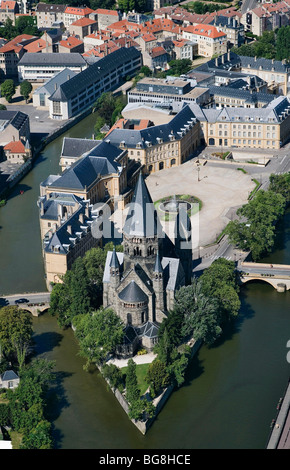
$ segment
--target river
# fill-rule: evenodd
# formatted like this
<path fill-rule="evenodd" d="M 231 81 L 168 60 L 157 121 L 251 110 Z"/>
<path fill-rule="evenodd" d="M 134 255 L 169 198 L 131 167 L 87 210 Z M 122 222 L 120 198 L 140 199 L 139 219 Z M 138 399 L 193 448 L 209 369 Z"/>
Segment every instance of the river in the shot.
<path fill-rule="evenodd" d="M 278 293 L 270 286 L 264 283 L 253 282 L 241 287 L 242 306 L 238 319 L 225 331 L 221 340 L 213 347 L 202 347 L 189 366 L 184 386 L 173 393 L 150 430 L 144 437 L 129 420 L 98 372 L 95 368 L 86 373 L 83 369 L 84 361 L 78 354 L 78 345 L 71 330 L 60 330 L 55 319 L 46 314 L 33 319 L 36 354 L 56 361 L 56 381 L 51 391 L 49 408 L 56 448 L 61 449 L 262 449 L 266 446 L 272 420 L 276 414 L 276 406 L 285 389 L 289 376 L 289 365 L 286 360 L 286 343 L 290 339 L 289 324 L 289 310 L 290 292 Z M 14 191 L 6 206 L 0 209 L 0 292 L 7 293 L 45 290 L 39 233 L 38 212 L 36 201 L 39 194 L 39 184 L 50 174 L 59 172 L 58 162 L 62 141 L 62 137 L 47 146 L 30 174 L 25 177 Z M 275 252 L 266 259 L 270 262 L 290 263 L 290 210 L 279 227 Z M 91 137 L 94 116 L 89 116 L 64 135 L 78 137 Z M 19 194 L 19 189 L 24 189 L 24 195 Z"/>

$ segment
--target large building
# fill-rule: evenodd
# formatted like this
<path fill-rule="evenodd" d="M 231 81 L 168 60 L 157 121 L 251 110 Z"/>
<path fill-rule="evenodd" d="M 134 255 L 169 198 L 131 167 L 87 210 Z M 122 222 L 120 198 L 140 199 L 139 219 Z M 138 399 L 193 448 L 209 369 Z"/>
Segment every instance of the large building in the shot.
<path fill-rule="evenodd" d="M 176 224 L 176 234 L 175 245 L 171 244 L 169 240 L 162 231 L 152 200 L 142 175 L 140 175 L 123 229 L 123 253 L 108 251 L 103 279 L 103 306 L 113 309 L 123 322 L 126 328 L 124 344 L 116 351 L 121 355 L 128 356 L 133 355 L 140 343 L 148 350 L 152 350 L 158 339 L 158 330 L 162 321 L 173 307 L 176 290 L 191 280 L 192 270 L 192 258 L 191 231 L 189 219 L 185 217 L 184 225 L 179 223 L 181 218 L 177 217 Z M 187 244 L 182 251 L 181 246 L 182 241 Z"/>
<path fill-rule="evenodd" d="M 26 53 L 18 63 L 18 73 L 19 81 L 27 80 L 33 82 L 43 82 L 51 78 L 56 74 L 66 68 L 70 69 L 77 74 L 87 68 L 87 63 L 80 53 L 49 53 L 45 54 L 39 53 Z"/>
<path fill-rule="evenodd" d="M 266 107 L 260 108 L 249 108 L 225 107 L 221 109 L 204 109 L 194 104 L 190 106 L 201 126 L 202 137 L 207 145 L 220 147 L 224 149 L 231 148 L 253 148 L 277 150 L 289 140 L 290 132 L 290 103 L 287 97 L 278 97 L 269 103 Z"/>
<path fill-rule="evenodd" d="M 159 79 L 150 77 L 139 80 L 135 88 L 128 92 L 128 103 L 139 103 L 153 105 L 157 105 L 164 108 L 170 109 L 175 113 L 179 112 L 183 106 L 184 103 L 197 103 L 203 106 L 209 106 L 211 101 L 209 90 L 205 88 L 195 87 L 190 79 L 186 79 L 168 76 L 167 79 Z"/>
<path fill-rule="evenodd" d="M 184 39 L 187 39 L 198 44 L 198 54 L 204 57 L 208 57 L 210 58 L 215 55 L 223 54 L 227 52 L 227 36 L 224 32 L 220 31 L 214 26 L 210 25 L 199 24 L 195 26 L 191 25 L 183 29 L 183 35 Z"/>
<path fill-rule="evenodd" d="M 50 175 L 40 186 L 40 196 L 38 200 L 41 236 L 43 244 L 43 254 L 47 285 L 48 289 L 52 288 L 50 283 L 61 282 L 61 277 L 69 269 L 78 256 L 83 256 L 88 249 L 102 243 L 102 237 L 96 237 L 92 232 L 92 223 L 99 219 L 101 208 L 106 206 L 113 211 L 118 208 L 123 209 L 133 196 L 133 189 L 142 168 L 133 161 L 129 161 L 126 150 L 119 149 L 103 141 L 94 141 L 87 139 L 67 139 L 63 147 L 62 155 L 65 168 L 61 175 Z M 95 203 L 98 207 L 96 210 Z"/>
<path fill-rule="evenodd" d="M 145 166 L 148 173 L 158 171 L 162 169 L 180 165 L 186 161 L 200 146 L 200 126 L 194 113 L 188 105 L 185 105 L 181 111 L 177 114 L 167 123 L 154 126 L 139 130 L 131 129 L 113 129 L 106 137 L 106 141 L 112 145 L 123 149 L 127 149 L 129 158 L 141 163 L 142 166 Z"/>
<path fill-rule="evenodd" d="M 121 48 L 115 51 L 91 65 L 86 69 L 69 80 L 61 84 L 50 97 L 50 117 L 53 119 L 66 120 L 90 107 L 102 93 L 116 89 L 128 75 L 133 75 L 139 70 L 142 64 L 142 60 L 141 53 L 133 47 L 128 48 Z M 74 54 L 63 54 L 70 56 Z"/>

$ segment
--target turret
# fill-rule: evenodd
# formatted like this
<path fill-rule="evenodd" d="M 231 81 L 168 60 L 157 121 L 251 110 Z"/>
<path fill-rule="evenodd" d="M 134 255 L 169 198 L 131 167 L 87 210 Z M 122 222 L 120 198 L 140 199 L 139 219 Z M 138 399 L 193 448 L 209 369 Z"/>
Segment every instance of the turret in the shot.
<path fill-rule="evenodd" d="M 110 284 L 115 288 L 119 285 L 120 281 L 120 265 L 116 252 L 115 247 L 114 247 L 110 263 Z"/>
<path fill-rule="evenodd" d="M 163 270 L 159 253 L 159 251 L 157 251 L 153 273 L 153 287 L 155 294 L 155 311 L 156 321 L 161 323 L 164 316 L 165 304 L 165 296 L 164 281 Z"/>

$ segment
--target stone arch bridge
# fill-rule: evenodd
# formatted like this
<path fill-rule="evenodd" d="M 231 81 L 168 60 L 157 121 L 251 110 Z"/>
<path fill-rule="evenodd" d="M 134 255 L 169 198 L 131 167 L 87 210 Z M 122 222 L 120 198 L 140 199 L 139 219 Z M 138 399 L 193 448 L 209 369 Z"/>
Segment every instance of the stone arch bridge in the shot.
<path fill-rule="evenodd" d="M 278 292 L 284 292 L 290 289 L 290 265 L 270 264 L 264 263 L 244 262 L 240 262 L 237 266 L 237 270 L 239 274 L 239 278 L 241 285 L 249 281 L 256 280 L 263 281 L 268 283 L 274 287 Z"/>
<path fill-rule="evenodd" d="M 50 293 L 48 292 L 38 293 L 30 293 L 7 295 L 0 295 L 0 308 L 3 306 L 13 305 L 17 305 L 20 309 L 28 311 L 34 316 L 38 316 L 50 307 Z"/>

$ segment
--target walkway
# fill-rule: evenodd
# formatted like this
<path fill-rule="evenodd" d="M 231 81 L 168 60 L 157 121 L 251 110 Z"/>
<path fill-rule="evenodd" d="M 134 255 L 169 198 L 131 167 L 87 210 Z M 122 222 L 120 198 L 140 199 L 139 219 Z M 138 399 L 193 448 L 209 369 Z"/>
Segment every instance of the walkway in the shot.
<path fill-rule="evenodd" d="M 156 358 L 156 354 L 150 353 L 142 355 L 136 355 L 132 358 L 136 364 L 148 364 L 152 362 Z M 125 367 L 126 367 L 128 362 L 128 358 L 126 359 L 117 359 L 115 358 L 108 361 L 109 364 L 113 364 L 120 368 Z"/>

